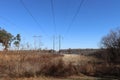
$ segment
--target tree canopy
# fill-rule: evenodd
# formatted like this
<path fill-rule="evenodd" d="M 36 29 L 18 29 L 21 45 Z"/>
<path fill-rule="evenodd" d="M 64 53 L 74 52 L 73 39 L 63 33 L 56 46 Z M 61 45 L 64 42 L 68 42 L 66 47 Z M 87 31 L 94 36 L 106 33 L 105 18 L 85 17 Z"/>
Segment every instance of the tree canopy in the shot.
<path fill-rule="evenodd" d="M 0 44 L 1 42 L 4 47 L 5 47 L 4 50 L 8 50 L 9 46 L 11 46 L 11 44 L 14 40 L 18 40 L 20 43 L 21 38 L 20 40 L 20 34 L 16 34 L 18 35 L 15 37 L 10 33 L 8 32 L 4 29 L 0 29 Z"/>
<path fill-rule="evenodd" d="M 19 46 L 20 44 L 21 38 L 20 34 L 17 34 L 15 38 L 14 44 L 19 50 Z"/>

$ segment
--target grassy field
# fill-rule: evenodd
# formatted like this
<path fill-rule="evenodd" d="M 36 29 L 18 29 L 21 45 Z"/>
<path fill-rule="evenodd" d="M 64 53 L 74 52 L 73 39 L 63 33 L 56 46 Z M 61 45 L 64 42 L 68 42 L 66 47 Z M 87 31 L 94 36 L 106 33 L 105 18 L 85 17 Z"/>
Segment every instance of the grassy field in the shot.
<path fill-rule="evenodd" d="M 39 76 L 40 77 L 36 77 L 24 78 L 8 78 L 10 77 L 6 78 L 0 78 L 0 80 L 120 80 L 120 77 L 119 79 L 115 78 L 99 78 L 95 77 L 83 76 L 84 77 L 80 76 L 74 76 L 70 77 L 72 76 L 66 77 L 61 77 L 57 78 L 53 77 L 49 77 Z"/>
<path fill-rule="evenodd" d="M 74 54 L 55 54 L 43 51 L 10 51 L 6 52 L 0 52 L 0 80 L 104 80 L 99 78 L 93 77 L 87 77 L 90 76 L 100 76 L 105 75 L 110 73 L 110 75 L 119 75 L 120 65 L 115 65 L 111 67 L 108 63 L 105 63 L 105 61 L 101 59 L 96 58 L 91 56 L 78 55 Z"/>

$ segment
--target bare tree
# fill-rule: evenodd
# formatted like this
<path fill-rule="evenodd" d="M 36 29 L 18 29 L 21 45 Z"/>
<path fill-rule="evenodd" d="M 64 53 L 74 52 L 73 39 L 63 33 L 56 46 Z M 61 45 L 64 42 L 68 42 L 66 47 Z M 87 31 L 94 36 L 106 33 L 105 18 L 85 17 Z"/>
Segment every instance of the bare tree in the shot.
<path fill-rule="evenodd" d="M 114 62 L 119 58 L 120 54 L 120 28 L 116 28 L 115 30 L 111 30 L 109 34 L 108 34 L 102 38 L 101 43 L 102 48 L 105 48 L 109 54 L 108 53 L 109 61 Z"/>

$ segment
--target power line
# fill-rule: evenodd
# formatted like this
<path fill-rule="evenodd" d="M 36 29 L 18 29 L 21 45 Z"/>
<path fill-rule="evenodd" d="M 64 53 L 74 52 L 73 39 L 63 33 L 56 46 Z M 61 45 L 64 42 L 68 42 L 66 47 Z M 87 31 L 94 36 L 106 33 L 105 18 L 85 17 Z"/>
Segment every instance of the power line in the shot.
<path fill-rule="evenodd" d="M 17 27 L 17 25 L 8 19 L 2 16 L 0 16 L 0 20 L 1 19 L 7 22 L 15 27 Z"/>
<path fill-rule="evenodd" d="M 54 9 L 53 0 L 51 0 L 51 4 L 52 12 L 53 19 L 54 31 L 56 35 L 56 25 L 55 18 L 55 14 Z"/>
<path fill-rule="evenodd" d="M 75 14 L 72 19 L 69 25 L 68 26 L 65 36 L 66 34 L 67 36 L 71 28 L 73 23 L 77 16 L 80 11 L 81 8 L 84 2 L 84 0 L 80 0 L 80 3 Z"/>
<path fill-rule="evenodd" d="M 53 35 L 54 33 L 53 38 L 53 53 L 55 51 L 56 43 L 56 36 L 57 32 L 56 27 L 55 15 L 54 8 L 54 4 L 53 0 L 51 0 L 51 8 L 52 12 L 53 22 L 54 29 L 52 30 L 54 31 Z"/>
<path fill-rule="evenodd" d="M 24 4 L 23 0 L 20 0 L 21 3 L 25 9 L 32 18 L 37 25 L 39 27 L 40 27 L 42 32 L 45 33 L 44 29 L 42 28 L 40 24 L 33 15 L 28 8 L 27 6 L 26 8 L 25 2 Z"/>

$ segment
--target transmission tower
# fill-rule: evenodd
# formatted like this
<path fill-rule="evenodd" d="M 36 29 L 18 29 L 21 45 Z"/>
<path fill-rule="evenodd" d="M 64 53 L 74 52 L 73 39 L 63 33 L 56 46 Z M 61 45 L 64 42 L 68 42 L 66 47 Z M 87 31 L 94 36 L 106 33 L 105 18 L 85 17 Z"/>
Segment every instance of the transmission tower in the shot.
<path fill-rule="evenodd" d="M 37 35 L 33 36 L 34 40 L 34 47 L 35 51 L 37 49 L 37 45 L 36 44 L 38 38 L 39 41 L 39 49 L 41 45 L 41 41 L 39 40 L 41 40 L 41 36 L 35 36 Z"/>

